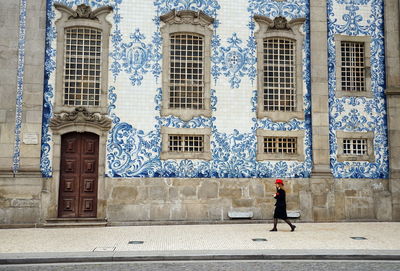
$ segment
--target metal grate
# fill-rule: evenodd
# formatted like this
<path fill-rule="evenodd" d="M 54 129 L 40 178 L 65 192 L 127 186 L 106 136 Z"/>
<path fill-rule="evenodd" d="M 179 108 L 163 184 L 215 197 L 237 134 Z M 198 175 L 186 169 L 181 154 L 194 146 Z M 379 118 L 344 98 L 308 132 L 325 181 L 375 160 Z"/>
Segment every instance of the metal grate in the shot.
<path fill-rule="evenodd" d="M 257 242 L 265 242 L 268 240 L 264 238 L 255 238 L 253 239 L 252 240 L 252 241 Z"/>
<path fill-rule="evenodd" d="M 264 152 L 267 153 L 279 153 L 292 154 L 296 154 L 297 152 L 297 138 L 293 137 L 264 137 Z"/>
<path fill-rule="evenodd" d="M 264 40 L 263 79 L 263 89 L 264 111 L 296 111 L 296 74 L 295 51 L 295 41 L 287 39 L 277 38 L 269 38 Z"/>
<path fill-rule="evenodd" d="M 100 30 L 86 27 L 74 27 L 65 29 L 64 72 L 64 97 L 63 95 L 64 105 L 79 106 L 99 106 L 101 88 L 101 51 L 102 35 Z"/>
<path fill-rule="evenodd" d="M 343 139 L 343 153 L 349 155 L 366 155 L 367 153 L 367 139 L 363 139 L 359 138 L 360 139 Z"/>
<path fill-rule="evenodd" d="M 367 238 L 365 237 L 350 237 L 351 239 L 356 240 L 367 240 Z"/>
<path fill-rule="evenodd" d="M 139 245 L 140 244 L 144 244 L 144 241 L 129 241 L 128 244 Z"/>
<path fill-rule="evenodd" d="M 364 65 L 365 57 L 365 44 L 362 42 L 357 42 L 341 41 L 341 82 L 343 91 L 366 91 L 365 80 L 365 63 Z"/>
<path fill-rule="evenodd" d="M 169 135 L 169 151 L 176 152 L 203 152 L 204 150 L 204 136 L 200 135 Z"/>
<path fill-rule="evenodd" d="M 204 45 L 203 37 L 198 35 L 186 33 L 175 33 L 170 36 L 170 84 L 169 88 L 170 92 L 169 108 L 196 109 L 204 109 Z"/>

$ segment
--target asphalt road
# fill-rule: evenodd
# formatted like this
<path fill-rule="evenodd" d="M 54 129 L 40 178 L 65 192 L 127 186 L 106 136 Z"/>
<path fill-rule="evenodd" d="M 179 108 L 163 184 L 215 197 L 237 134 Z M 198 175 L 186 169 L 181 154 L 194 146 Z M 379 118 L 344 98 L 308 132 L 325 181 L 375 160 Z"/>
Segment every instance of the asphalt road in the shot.
<path fill-rule="evenodd" d="M 124 262 L 102 263 L 62 264 L 19 265 L 6 265 L 0 266 L 0 270 L 19 271 L 56 271 L 91 271 L 95 270 L 104 271 L 152 271 L 156 270 L 169 271 L 222 271 L 226 270 L 233 271 L 275 271 L 279 270 L 288 271 L 314 271 L 334 270 L 343 271 L 347 270 L 356 271 L 400 271 L 400 261 L 314 261 L 295 260 L 291 261 L 191 261 L 169 262 Z"/>

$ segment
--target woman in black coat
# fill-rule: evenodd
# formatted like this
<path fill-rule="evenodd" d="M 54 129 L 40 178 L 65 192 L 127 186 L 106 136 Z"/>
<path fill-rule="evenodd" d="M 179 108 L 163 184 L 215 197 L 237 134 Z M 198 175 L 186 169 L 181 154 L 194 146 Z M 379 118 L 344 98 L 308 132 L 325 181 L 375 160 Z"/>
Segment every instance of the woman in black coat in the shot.
<path fill-rule="evenodd" d="M 291 223 L 287 218 L 286 205 L 286 197 L 285 190 L 283 190 L 283 186 L 284 186 L 283 182 L 281 179 L 277 179 L 275 183 L 277 191 L 274 195 L 273 195 L 276 200 L 274 215 L 274 226 L 272 230 L 269 231 L 277 231 L 277 227 L 278 219 L 282 219 L 283 220 L 291 227 L 291 231 L 295 230 L 296 226 Z"/>

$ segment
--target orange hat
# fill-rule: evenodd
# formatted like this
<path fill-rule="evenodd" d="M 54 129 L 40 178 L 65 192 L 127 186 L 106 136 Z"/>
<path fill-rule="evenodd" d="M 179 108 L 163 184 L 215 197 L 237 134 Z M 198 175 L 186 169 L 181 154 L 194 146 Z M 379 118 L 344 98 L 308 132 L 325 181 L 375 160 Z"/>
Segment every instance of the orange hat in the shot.
<path fill-rule="evenodd" d="M 283 186 L 283 180 L 279 179 L 276 179 L 275 185 L 276 184 L 282 184 Z"/>

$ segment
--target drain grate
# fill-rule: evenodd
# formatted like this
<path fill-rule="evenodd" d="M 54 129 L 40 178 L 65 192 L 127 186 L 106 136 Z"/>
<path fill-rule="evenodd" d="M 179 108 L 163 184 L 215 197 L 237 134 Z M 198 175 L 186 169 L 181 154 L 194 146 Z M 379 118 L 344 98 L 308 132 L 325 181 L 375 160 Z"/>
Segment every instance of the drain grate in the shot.
<path fill-rule="evenodd" d="M 268 240 L 264 238 L 255 238 L 253 239 L 252 240 L 252 241 L 257 242 L 265 242 Z"/>
<path fill-rule="evenodd" d="M 132 245 L 142 244 L 145 242 L 143 241 L 129 241 L 128 244 L 134 244 Z"/>
<path fill-rule="evenodd" d="M 367 240 L 367 238 L 363 237 L 350 237 L 351 239 L 356 240 Z"/>

